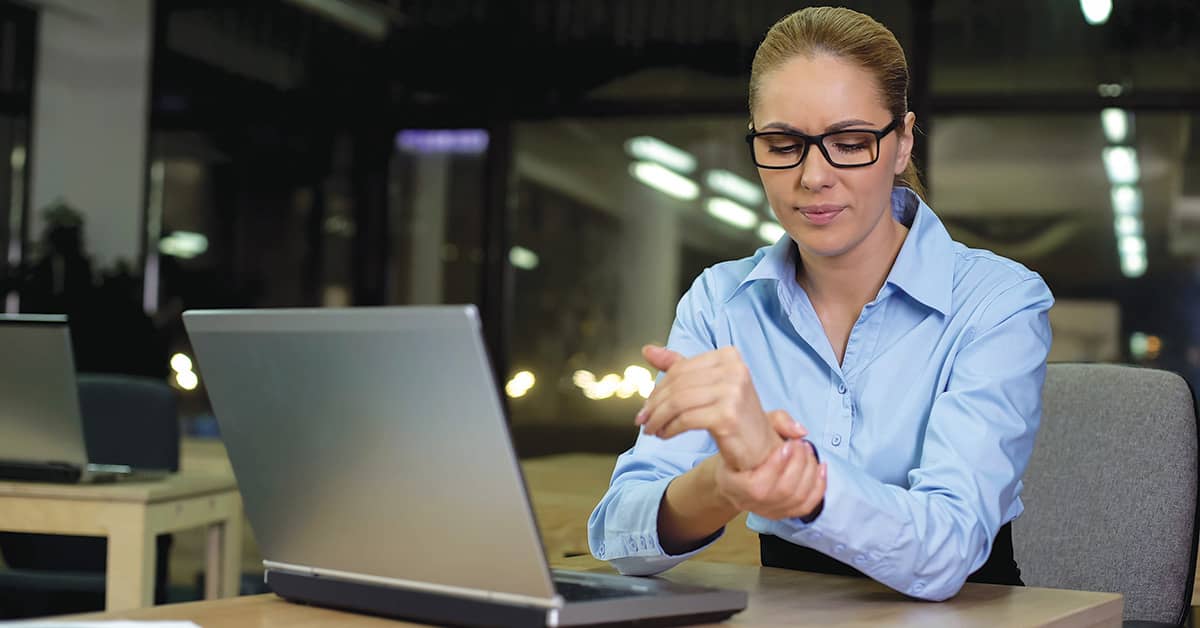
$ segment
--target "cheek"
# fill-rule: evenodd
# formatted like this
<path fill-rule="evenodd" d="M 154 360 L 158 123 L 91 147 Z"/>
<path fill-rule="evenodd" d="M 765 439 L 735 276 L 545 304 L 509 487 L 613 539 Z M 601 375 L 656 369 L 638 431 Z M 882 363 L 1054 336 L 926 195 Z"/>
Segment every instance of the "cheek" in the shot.
<path fill-rule="evenodd" d="M 795 174 L 791 171 L 783 170 L 776 171 L 768 170 L 760 170 L 760 179 L 766 196 L 772 207 L 775 207 L 777 198 L 780 202 L 786 201 L 793 186 Z"/>

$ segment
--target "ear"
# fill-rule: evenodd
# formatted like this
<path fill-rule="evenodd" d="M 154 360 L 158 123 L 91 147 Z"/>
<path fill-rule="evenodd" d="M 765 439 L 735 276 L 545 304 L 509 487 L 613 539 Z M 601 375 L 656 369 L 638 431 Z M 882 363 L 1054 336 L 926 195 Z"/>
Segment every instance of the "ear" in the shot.
<path fill-rule="evenodd" d="M 914 142 L 915 114 L 912 112 L 907 112 L 898 130 L 899 143 L 894 166 L 894 174 L 898 176 L 903 173 L 910 161 Z"/>

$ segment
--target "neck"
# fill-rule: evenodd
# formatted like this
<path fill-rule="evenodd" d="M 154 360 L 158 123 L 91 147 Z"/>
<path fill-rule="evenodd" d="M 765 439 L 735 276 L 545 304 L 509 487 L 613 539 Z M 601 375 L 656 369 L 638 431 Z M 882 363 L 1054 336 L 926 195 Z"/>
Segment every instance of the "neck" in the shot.
<path fill-rule="evenodd" d="M 836 256 L 820 256 L 800 250 L 801 267 L 797 269 L 796 279 L 814 303 L 827 303 L 860 308 L 874 299 L 885 282 L 906 237 L 908 229 L 896 221 L 889 215 L 885 215 L 870 235 L 851 250 Z"/>

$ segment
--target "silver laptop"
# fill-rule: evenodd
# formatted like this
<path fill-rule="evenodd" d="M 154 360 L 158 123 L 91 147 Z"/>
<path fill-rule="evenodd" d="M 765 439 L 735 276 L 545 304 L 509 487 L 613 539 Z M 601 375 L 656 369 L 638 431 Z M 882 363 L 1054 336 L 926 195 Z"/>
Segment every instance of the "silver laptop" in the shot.
<path fill-rule="evenodd" d="M 86 447 L 67 317 L 59 315 L 0 315 L 0 344 L 6 357 L 0 364 L 0 479 L 73 483 L 78 482 L 110 481 L 134 473 L 128 465 L 90 464 Z"/>
<path fill-rule="evenodd" d="M 665 580 L 549 570 L 481 336 L 474 306 L 334 309 L 188 311 L 183 317 L 266 567 L 266 581 L 277 594 L 297 601 L 440 624 L 569 626 L 629 622 L 667 624 L 719 621 L 746 607 L 746 592 L 679 585 Z"/>

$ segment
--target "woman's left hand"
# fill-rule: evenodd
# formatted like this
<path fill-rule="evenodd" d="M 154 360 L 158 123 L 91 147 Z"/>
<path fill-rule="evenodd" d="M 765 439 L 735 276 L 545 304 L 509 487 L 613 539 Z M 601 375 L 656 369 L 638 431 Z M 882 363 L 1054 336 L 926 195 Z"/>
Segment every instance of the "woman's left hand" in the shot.
<path fill-rule="evenodd" d="M 811 516 L 822 504 L 827 484 L 825 464 L 818 462 L 814 449 L 807 440 L 789 439 L 773 451 L 763 464 L 754 469 L 739 471 L 730 468 L 721 461 L 715 473 L 716 484 L 722 497 L 740 510 L 753 513 L 771 520 Z M 794 434 L 796 424 L 786 412 L 777 410 L 769 413 L 770 421 L 780 435 Z"/>
<path fill-rule="evenodd" d="M 767 418 L 753 385 L 749 369 L 733 346 L 710 351 L 688 359 L 664 347 L 649 345 L 643 348 L 643 355 L 652 366 L 666 373 L 649 397 L 635 422 L 643 427 L 644 433 L 667 439 L 689 430 L 703 429 L 710 433 L 727 465 L 735 469 L 751 469 L 759 466 L 782 440 Z"/>

